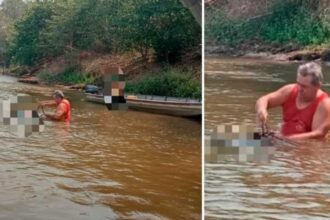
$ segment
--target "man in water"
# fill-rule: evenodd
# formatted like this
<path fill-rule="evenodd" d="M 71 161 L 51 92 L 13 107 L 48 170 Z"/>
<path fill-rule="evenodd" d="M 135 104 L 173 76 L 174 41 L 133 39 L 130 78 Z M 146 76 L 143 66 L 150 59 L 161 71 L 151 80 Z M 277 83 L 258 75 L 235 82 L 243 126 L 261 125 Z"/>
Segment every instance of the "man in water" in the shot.
<path fill-rule="evenodd" d="M 44 114 L 47 120 L 48 119 L 55 121 L 59 121 L 70 122 L 71 120 L 71 106 L 70 102 L 66 99 L 65 99 L 63 91 L 57 90 L 53 93 L 54 102 L 41 103 L 40 106 L 43 107 L 56 107 L 56 110 L 54 114 L 44 113 Z"/>
<path fill-rule="evenodd" d="M 314 62 L 309 62 L 298 67 L 296 84 L 285 85 L 276 91 L 263 96 L 257 100 L 256 106 L 257 118 L 264 128 L 266 124 L 268 115 L 267 109 L 282 106 L 283 122 L 281 128 L 281 134 L 292 139 L 301 139 L 324 138 L 330 128 L 330 100 L 327 94 L 320 89 L 323 79 L 322 69 L 320 65 Z"/>

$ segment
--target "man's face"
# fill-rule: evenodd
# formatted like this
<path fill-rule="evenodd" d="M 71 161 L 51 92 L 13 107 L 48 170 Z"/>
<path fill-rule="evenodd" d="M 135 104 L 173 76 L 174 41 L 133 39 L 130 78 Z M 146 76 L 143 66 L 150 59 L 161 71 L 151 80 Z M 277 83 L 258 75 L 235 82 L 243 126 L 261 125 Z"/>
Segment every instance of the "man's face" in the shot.
<path fill-rule="evenodd" d="M 319 86 L 316 86 L 311 83 L 312 81 L 312 76 L 309 75 L 305 76 L 298 75 L 297 79 L 297 83 L 299 86 L 298 92 L 298 96 L 303 99 L 308 101 L 311 100 L 315 99 Z"/>
<path fill-rule="evenodd" d="M 56 103 L 56 104 L 60 104 L 62 99 L 54 95 L 53 97 Z"/>

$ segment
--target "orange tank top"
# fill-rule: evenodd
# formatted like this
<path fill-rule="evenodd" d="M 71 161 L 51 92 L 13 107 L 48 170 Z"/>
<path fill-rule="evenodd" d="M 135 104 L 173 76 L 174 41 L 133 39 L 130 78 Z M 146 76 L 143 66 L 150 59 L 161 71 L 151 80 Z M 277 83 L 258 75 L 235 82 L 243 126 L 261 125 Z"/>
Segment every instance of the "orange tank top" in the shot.
<path fill-rule="evenodd" d="M 302 109 L 298 109 L 296 105 L 296 100 L 298 93 L 298 85 L 295 85 L 291 92 L 289 97 L 282 106 L 283 120 L 282 128 L 281 129 L 281 133 L 286 136 L 296 134 L 308 132 L 312 130 L 313 117 L 318 106 L 320 102 L 329 96 L 326 93 L 322 91 L 322 94 L 317 97 L 313 102 L 306 107 Z"/>
<path fill-rule="evenodd" d="M 63 119 L 65 122 L 70 122 L 71 120 L 71 106 L 70 102 L 66 99 L 63 99 L 60 104 L 62 104 L 63 103 L 66 107 L 65 113 Z"/>

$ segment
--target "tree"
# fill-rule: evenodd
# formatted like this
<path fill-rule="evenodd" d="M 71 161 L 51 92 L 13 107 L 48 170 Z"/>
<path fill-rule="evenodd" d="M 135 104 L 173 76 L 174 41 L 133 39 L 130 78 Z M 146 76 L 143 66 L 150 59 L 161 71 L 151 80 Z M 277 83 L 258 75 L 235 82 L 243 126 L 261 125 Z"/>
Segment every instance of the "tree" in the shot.
<path fill-rule="evenodd" d="M 25 65 L 35 65 L 40 59 L 69 54 L 77 53 L 81 50 L 97 50 L 109 53 L 121 51 L 136 51 L 140 52 L 143 58 L 147 59 L 150 53 L 154 51 L 159 61 L 173 62 L 177 61 L 185 50 L 199 45 L 201 40 L 201 32 L 200 27 L 188 9 L 178 0 L 128 0 L 124 1 L 112 0 L 58 0 L 54 1 L 44 1 L 30 2 L 31 6 L 26 15 L 15 24 L 15 33 L 11 41 L 8 55 L 10 60 Z"/>
<path fill-rule="evenodd" d="M 5 55 L 8 48 L 8 41 L 10 37 L 11 33 L 11 29 L 15 21 L 21 18 L 25 11 L 27 7 L 25 3 L 21 0 L 4 0 L 0 5 L 0 63 L 4 64 Z"/>
<path fill-rule="evenodd" d="M 153 22 L 154 26 L 153 30 L 154 32 L 152 40 L 152 46 L 156 53 L 158 60 L 172 63 L 176 62 L 185 50 L 199 45 L 201 42 L 201 29 L 199 25 L 194 18 L 188 9 L 184 7 L 179 1 L 175 0 L 166 0 L 164 1 L 158 1 L 158 7 L 157 16 L 153 17 Z"/>
<path fill-rule="evenodd" d="M 15 24 L 15 32 L 14 37 L 9 47 L 9 53 L 8 55 L 10 60 L 17 63 L 30 66 L 34 65 L 39 59 L 43 58 L 44 53 L 41 49 L 40 43 L 40 33 L 43 31 L 47 24 L 47 21 L 52 17 L 53 11 L 51 5 L 47 3 L 39 3 L 34 5 L 22 19 Z"/>
<path fill-rule="evenodd" d="M 201 25 L 201 24 L 202 18 L 201 20 L 202 14 L 202 1 L 200 0 L 180 0 L 191 12 L 194 16 L 197 22 Z M 204 2 L 206 3 L 210 2 L 208 1 Z"/>
<path fill-rule="evenodd" d="M 146 0 L 136 1 L 132 0 L 126 2 L 126 7 L 123 11 L 124 15 L 123 15 L 119 24 L 122 28 L 120 32 L 122 36 L 123 43 L 139 51 L 144 59 L 148 56 L 150 49 L 154 50 L 159 61 L 173 62 L 177 61 L 184 49 L 190 48 L 199 45 L 201 41 L 201 34 L 200 27 L 191 14 L 188 9 L 183 6 L 178 0 Z"/>

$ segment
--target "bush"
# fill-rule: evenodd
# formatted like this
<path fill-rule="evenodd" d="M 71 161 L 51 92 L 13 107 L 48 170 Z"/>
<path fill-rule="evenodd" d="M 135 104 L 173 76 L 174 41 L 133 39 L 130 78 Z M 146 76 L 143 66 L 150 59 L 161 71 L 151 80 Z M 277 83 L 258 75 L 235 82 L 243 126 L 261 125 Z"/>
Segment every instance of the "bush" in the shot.
<path fill-rule="evenodd" d="M 58 74 L 51 73 L 47 71 L 43 71 L 38 74 L 38 78 L 48 84 L 52 84 L 57 83 L 66 85 L 79 84 L 83 83 L 84 84 L 89 84 L 94 82 L 94 78 L 76 70 L 70 69 L 68 69 L 63 72 Z"/>
<path fill-rule="evenodd" d="M 318 44 L 324 42 L 330 36 L 329 31 L 326 27 L 322 21 L 308 5 L 303 5 L 298 1 L 291 1 L 284 3 L 276 4 L 273 8 L 272 14 L 266 19 L 260 34 L 262 38 L 268 41 L 279 43 L 285 43 L 292 42 L 300 44 L 298 45 Z"/>
<path fill-rule="evenodd" d="M 15 75 L 13 76 L 19 77 L 27 73 L 28 73 L 28 68 L 25 66 L 15 65 L 11 65 L 7 70 L 7 72 L 11 75 Z"/>
<path fill-rule="evenodd" d="M 195 79 L 193 75 L 187 72 L 177 69 L 166 69 L 156 74 L 154 73 L 149 73 L 135 82 L 131 81 L 126 83 L 125 92 L 149 95 L 169 96 L 173 97 L 192 98 L 201 99 L 201 83 Z"/>
<path fill-rule="evenodd" d="M 248 20 L 238 19 L 230 19 L 226 13 L 220 9 L 212 8 L 208 10 L 207 14 L 209 14 L 207 18 L 205 30 L 206 30 L 206 37 L 210 39 L 214 39 L 225 45 L 234 46 L 245 41 L 254 40 L 261 40 L 267 43 L 277 43 L 286 44 L 293 43 L 303 46 L 313 44 L 320 44 L 328 40 L 330 36 L 330 27 L 324 17 L 319 14 L 315 7 L 310 3 L 299 0 L 290 0 L 288 1 L 280 1 L 271 8 L 269 14 Z"/>
<path fill-rule="evenodd" d="M 42 71 L 38 73 L 37 77 L 44 82 L 48 84 L 56 83 L 55 82 L 55 74 L 52 73 L 47 71 Z"/>
<path fill-rule="evenodd" d="M 211 8 L 208 12 L 208 17 L 205 28 L 205 34 L 206 38 L 213 39 L 217 40 L 220 43 L 222 43 L 226 45 L 233 46 L 238 43 L 247 38 L 243 37 L 248 29 L 243 30 L 241 29 L 242 21 L 238 20 L 233 20 L 228 18 L 226 12 L 220 9 L 215 8 Z"/>

